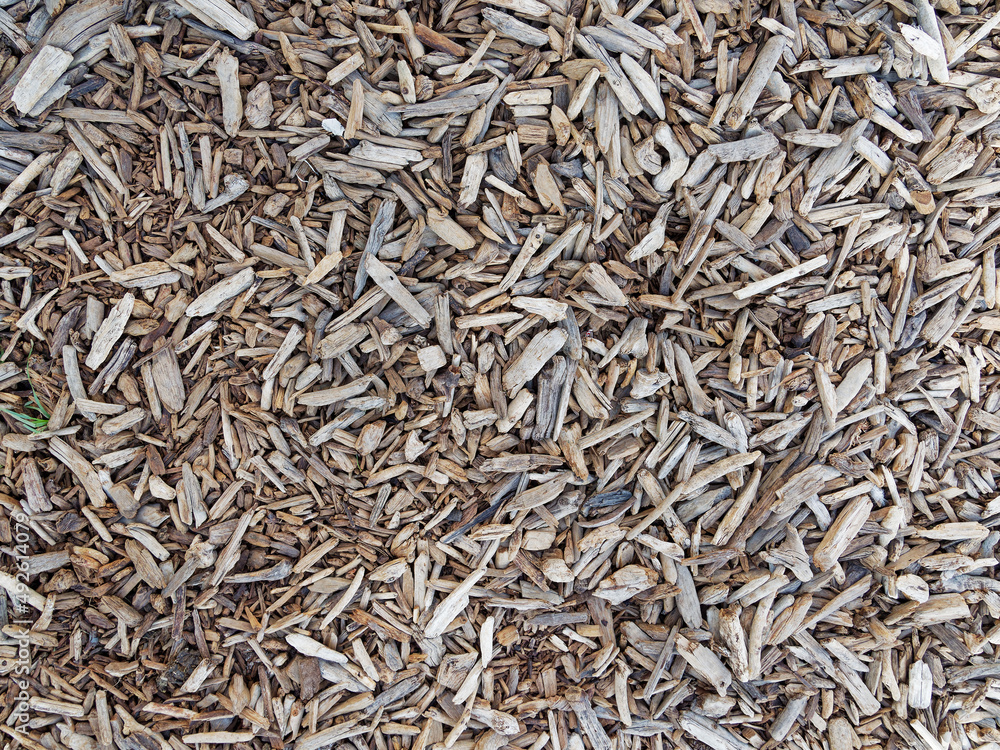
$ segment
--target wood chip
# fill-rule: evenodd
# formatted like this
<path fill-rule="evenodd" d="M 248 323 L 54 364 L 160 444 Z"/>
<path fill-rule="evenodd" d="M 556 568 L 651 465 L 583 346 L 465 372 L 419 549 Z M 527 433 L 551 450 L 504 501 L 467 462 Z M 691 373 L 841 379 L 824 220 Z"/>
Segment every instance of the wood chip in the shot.
<path fill-rule="evenodd" d="M 737 3 L 732 0 L 540 1 L 389 3 L 52 0 L 0 3 L 0 111 L 1 446 L 0 545 L 11 561 L 0 575 L 0 671 L 20 679 L 2 728 L 11 743 L 34 750 L 165 750 L 169 748 L 451 750 L 995 748 L 1000 421 L 996 234 L 1000 233 L 1000 13 L 980 2 Z"/>

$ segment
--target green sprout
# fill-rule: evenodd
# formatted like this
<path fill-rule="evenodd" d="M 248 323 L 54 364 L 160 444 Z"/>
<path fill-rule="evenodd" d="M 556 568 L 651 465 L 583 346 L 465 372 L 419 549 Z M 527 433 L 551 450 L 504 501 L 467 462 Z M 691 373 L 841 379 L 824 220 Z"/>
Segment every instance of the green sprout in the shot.
<path fill-rule="evenodd" d="M 31 380 L 30 372 L 26 367 L 25 372 L 32 394 L 24 407 L 24 412 L 16 411 L 8 407 L 0 407 L 0 411 L 14 419 L 31 432 L 36 433 L 41 432 L 47 429 L 51 415 L 42 402 L 37 393 Z"/>

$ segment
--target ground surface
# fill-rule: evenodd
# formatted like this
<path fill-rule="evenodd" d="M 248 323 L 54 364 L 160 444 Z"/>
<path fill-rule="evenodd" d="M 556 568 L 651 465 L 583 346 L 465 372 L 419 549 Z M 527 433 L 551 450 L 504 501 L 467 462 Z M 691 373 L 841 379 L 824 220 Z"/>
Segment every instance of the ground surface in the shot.
<path fill-rule="evenodd" d="M 1000 17 L 990 4 L 696 0 L 517 0 L 357 3 L 191 0 L 156 3 L 5 1 L 0 12 L 0 323 L 3 474 L 0 495 L 0 671 L 11 677 L 0 704 L 5 746 L 44 750 L 178 750 L 189 745 L 269 748 L 719 748 L 998 748 L 997 478 L 1000 424 L 996 235 L 1000 227 L 1000 53 L 993 36 Z"/>

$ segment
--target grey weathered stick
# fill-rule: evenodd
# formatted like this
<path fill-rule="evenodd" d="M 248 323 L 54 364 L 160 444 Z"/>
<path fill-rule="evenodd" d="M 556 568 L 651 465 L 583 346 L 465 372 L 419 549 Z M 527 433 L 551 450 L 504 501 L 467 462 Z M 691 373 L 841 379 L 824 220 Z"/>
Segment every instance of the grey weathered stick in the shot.
<path fill-rule="evenodd" d="M 370 257 L 376 256 L 382 245 L 386 235 L 392 227 L 397 203 L 396 199 L 385 199 L 381 204 L 372 222 L 365 248 L 360 260 L 354 284 L 353 299 L 358 300 L 365 286 L 368 277 L 367 262 Z"/>
<path fill-rule="evenodd" d="M 0 196 L 0 212 L 6 211 L 14 201 L 24 193 L 28 187 L 55 158 L 57 154 L 53 153 L 43 153 L 36 157 L 32 161 L 7 187 Z"/>
<path fill-rule="evenodd" d="M 937 48 L 934 53 L 926 55 L 929 71 L 938 83 L 948 83 L 949 77 L 948 63 L 936 13 L 928 0 L 913 0 L 917 13 L 917 19 L 922 31 L 933 40 Z"/>
<path fill-rule="evenodd" d="M 699 472 L 686 481 L 678 485 L 654 508 L 634 527 L 628 532 L 627 539 L 632 540 L 647 529 L 670 507 L 678 500 L 688 494 L 727 474 L 756 461 L 761 455 L 760 450 L 752 452 L 732 455 Z"/>
<path fill-rule="evenodd" d="M 115 172 L 101 159 L 100 155 L 86 137 L 74 124 L 67 122 L 65 126 L 66 132 L 84 157 L 88 165 L 103 179 L 110 183 L 120 194 L 124 195 L 125 187 Z M 0 207 L 6 208 L 0 199 Z M 49 158 L 55 158 L 53 153 Z"/>
<path fill-rule="evenodd" d="M 258 31 L 257 24 L 240 13 L 225 0 L 178 0 L 178 5 L 194 15 L 203 22 L 216 29 L 227 31 L 242 40 L 247 40 Z"/>
<path fill-rule="evenodd" d="M 239 60 L 227 50 L 221 50 L 218 55 L 215 64 L 223 110 L 223 122 L 226 133 L 231 137 L 235 137 L 239 131 L 243 116 L 243 103 L 239 80 Z"/>
<path fill-rule="evenodd" d="M 429 638 L 435 638 L 441 636 L 457 615 L 465 609 L 469 601 L 469 592 L 486 573 L 486 569 L 480 568 L 471 573 L 437 606 L 431 619 L 424 629 L 424 635 Z"/>
<path fill-rule="evenodd" d="M 760 135 L 738 141 L 712 145 L 708 146 L 708 152 L 714 156 L 722 163 L 729 163 L 739 161 L 752 161 L 769 155 L 778 148 L 779 142 L 775 136 L 770 133 L 765 133 Z"/>
<path fill-rule="evenodd" d="M 423 308 L 413 295 L 405 288 L 396 275 L 375 256 L 371 254 L 366 263 L 368 273 L 374 283 L 378 286 L 412 318 L 422 327 L 428 327 L 432 319 L 431 314 Z"/>
<path fill-rule="evenodd" d="M 733 129 L 739 128 L 743 123 L 762 92 L 775 68 L 787 44 L 787 39 L 782 36 L 772 36 L 758 52 L 750 71 L 733 100 L 726 118 L 726 124 Z"/>
<path fill-rule="evenodd" d="M 25 114 L 31 111 L 70 66 L 73 56 L 69 53 L 56 47 L 46 45 L 36 52 L 28 68 L 21 77 L 13 92 L 12 100 L 19 111 Z"/>
<path fill-rule="evenodd" d="M 107 358 L 123 333 L 131 315 L 135 302 L 135 298 L 131 293 L 127 293 L 114 307 L 105 319 L 96 333 L 92 342 L 91 350 L 85 361 L 86 366 L 96 370 Z"/>
<path fill-rule="evenodd" d="M 827 261 L 827 255 L 821 255 L 765 279 L 748 284 L 732 293 L 738 299 L 743 300 L 762 293 L 806 275 L 826 265 Z"/>
<path fill-rule="evenodd" d="M 222 304 L 250 288 L 254 284 L 255 274 L 253 268 L 245 268 L 232 276 L 225 278 L 203 292 L 186 307 L 185 314 L 189 317 L 194 318 L 214 314 Z"/>

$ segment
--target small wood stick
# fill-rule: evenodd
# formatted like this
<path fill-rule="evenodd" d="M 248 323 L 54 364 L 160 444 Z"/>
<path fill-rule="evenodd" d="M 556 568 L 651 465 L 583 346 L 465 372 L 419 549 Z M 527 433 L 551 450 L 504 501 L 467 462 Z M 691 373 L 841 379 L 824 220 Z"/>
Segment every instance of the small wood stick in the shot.
<path fill-rule="evenodd" d="M 663 515 L 663 513 L 682 497 L 742 467 L 750 464 L 757 460 L 762 454 L 758 451 L 748 453 L 736 454 L 727 457 L 692 476 L 691 478 L 677 486 L 627 534 L 626 538 L 632 541 Z"/>
<path fill-rule="evenodd" d="M 763 90 L 775 69 L 787 44 L 787 39 L 782 36 L 772 36 L 763 46 L 743 84 L 734 98 L 726 118 L 726 124 L 733 129 L 741 127 Z"/>
<path fill-rule="evenodd" d="M 0 197 L 0 213 L 6 211 L 16 199 L 24 193 L 32 181 L 36 179 L 41 173 L 58 155 L 54 152 L 40 154 L 9 184 Z"/>
<path fill-rule="evenodd" d="M 361 80 L 357 78 L 352 82 L 352 98 L 345 128 L 344 138 L 349 140 L 355 137 L 363 121 L 365 105 L 364 89 Z"/>
<path fill-rule="evenodd" d="M 733 293 L 737 299 L 744 300 L 806 275 L 826 265 L 827 261 L 827 255 L 821 255 L 765 279 L 751 283 Z"/>
<path fill-rule="evenodd" d="M 426 328 L 430 325 L 432 317 L 403 285 L 395 274 L 376 257 L 372 255 L 367 260 L 367 267 L 368 273 L 373 282 L 387 293 L 392 300 L 396 303 L 421 326 Z"/>

